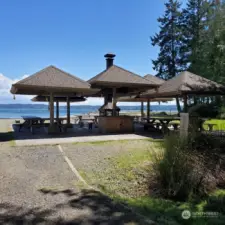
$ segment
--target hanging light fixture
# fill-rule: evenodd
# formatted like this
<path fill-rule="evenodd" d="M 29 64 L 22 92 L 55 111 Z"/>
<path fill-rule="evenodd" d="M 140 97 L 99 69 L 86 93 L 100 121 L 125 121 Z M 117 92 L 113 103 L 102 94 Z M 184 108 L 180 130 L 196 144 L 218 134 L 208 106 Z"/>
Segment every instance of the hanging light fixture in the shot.
<path fill-rule="evenodd" d="M 14 93 L 13 97 L 14 101 L 16 99 L 15 95 Z"/>

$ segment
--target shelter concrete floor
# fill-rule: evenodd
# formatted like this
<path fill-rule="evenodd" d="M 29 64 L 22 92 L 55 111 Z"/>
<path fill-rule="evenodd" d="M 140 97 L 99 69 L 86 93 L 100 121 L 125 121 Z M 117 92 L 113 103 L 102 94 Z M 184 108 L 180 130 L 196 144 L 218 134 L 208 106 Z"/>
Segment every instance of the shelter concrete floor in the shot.
<path fill-rule="evenodd" d="M 23 128 L 19 133 L 19 127 L 14 124 L 12 126 L 12 120 L 9 124 L 9 129 L 11 129 L 12 134 L 12 138 L 16 146 L 21 146 L 44 145 L 49 145 L 69 143 L 84 142 L 103 141 L 122 140 L 145 139 L 149 137 L 159 139 L 157 138 L 162 138 L 162 135 L 154 132 L 144 132 L 143 125 L 135 124 L 135 132 L 127 134 L 100 134 L 98 128 L 93 127 L 93 129 L 89 130 L 87 124 L 83 127 L 79 127 L 77 124 L 73 125 L 73 128 L 68 129 L 66 133 L 61 133 L 53 135 L 47 134 L 47 128 L 38 128 L 34 130 L 34 134 L 31 133 L 29 129 Z"/>

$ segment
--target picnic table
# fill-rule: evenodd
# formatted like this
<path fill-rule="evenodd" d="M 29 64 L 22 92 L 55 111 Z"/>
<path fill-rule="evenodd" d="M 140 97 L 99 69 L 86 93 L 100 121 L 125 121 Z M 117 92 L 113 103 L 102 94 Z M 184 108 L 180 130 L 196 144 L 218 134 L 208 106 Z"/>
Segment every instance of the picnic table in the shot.
<path fill-rule="evenodd" d="M 156 128 L 158 131 L 161 125 L 163 132 L 167 132 L 168 130 L 168 126 L 170 123 L 171 122 L 176 120 L 180 120 L 180 117 L 173 117 L 167 116 L 169 117 L 165 117 L 155 116 L 157 117 L 152 116 L 154 117 L 150 117 L 148 118 L 146 117 L 142 118 L 142 119 L 147 122 L 144 125 L 144 129 L 146 129 L 150 128 L 150 127 L 154 129 L 156 125 Z M 176 123 L 171 123 L 171 124 L 174 128 L 174 130 L 177 130 L 178 126 L 178 124 Z"/>
<path fill-rule="evenodd" d="M 83 127 L 84 123 L 87 123 L 88 125 L 89 130 L 93 130 L 92 129 L 94 123 L 96 127 L 98 123 L 98 116 L 86 115 L 82 115 L 84 116 L 78 116 L 79 120 L 78 118 L 78 125 L 79 123 L 80 127 Z"/>
<path fill-rule="evenodd" d="M 21 125 L 20 123 L 19 129 L 19 133 L 20 131 L 23 127 L 26 128 L 30 129 L 30 130 L 33 135 L 34 131 L 34 128 L 46 127 L 44 126 L 48 125 L 44 122 L 50 120 L 50 118 L 45 118 L 34 116 L 22 116 L 22 118 L 24 121 Z M 64 120 L 66 120 L 66 118 L 60 118 L 56 119 L 56 118 L 54 119 L 56 123 L 59 127 L 60 131 L 62 131 L 62 125 Z"/>

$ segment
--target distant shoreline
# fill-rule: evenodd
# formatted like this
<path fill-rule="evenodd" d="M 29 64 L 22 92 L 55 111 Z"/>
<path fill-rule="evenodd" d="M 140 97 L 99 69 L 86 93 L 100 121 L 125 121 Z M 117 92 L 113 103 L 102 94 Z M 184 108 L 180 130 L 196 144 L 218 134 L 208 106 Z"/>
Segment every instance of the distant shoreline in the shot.
<path fill-rule="evenodd" d="M 141 111 L 139 110 L 121 110 L 120 114 L 123 115 L 125 114 L 133 116 L 131 115 L 140 115 L 141 113 Z M 164 110 L 162 111 L 151 111 L 150 114 L 154 114 L 164 112 L 170 115 L 171 114 L 175 114 L 178 112 L 174 110 Z M 90 113 L 85 113 L 71 114 L 71 118 L 72 117 L 87 115 L 97 115 L 95 114 L 99 115 L 99 113 L 97 112 L 88 112 Z M 19 119 L 17 120 L 22 119 L 22 114 L 19 118 L 18 116 L 16 117 L 0 117 L 1 120 L 8 119 L 12 119 L 12 120 L 17 119 Z M 65 115 L 67 114 L 59 116 L 62 118 L 67 116 Z M 146 114 L 146 109 L 144 112 L 145 116 Z M 33 115 L 36 116 L 38 115 Z M 40 117 L 42 117 L 41 115 Z"/>

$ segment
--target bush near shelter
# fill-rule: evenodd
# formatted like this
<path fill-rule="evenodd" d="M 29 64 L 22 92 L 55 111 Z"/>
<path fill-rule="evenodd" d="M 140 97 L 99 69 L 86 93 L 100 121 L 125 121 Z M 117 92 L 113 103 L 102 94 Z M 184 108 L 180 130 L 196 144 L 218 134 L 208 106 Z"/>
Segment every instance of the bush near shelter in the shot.
<path fill-rule="evenodd" d="M 159 153 L 155 152 L 154 155 L 154 169 L 157 182 L 160 190 L 160 194 L 164 197 L 176 200 L 184 201 L 197 196 L 202 197 L 219 187 L 221 188 L 225 188 L 225 142 L 222 138 L 217 138 L 200 134 L 191 134 L 186 138 L 182 138 L 179 136 L 174 134 L 166 137 L 164 145 L 164 151 Z"/>

